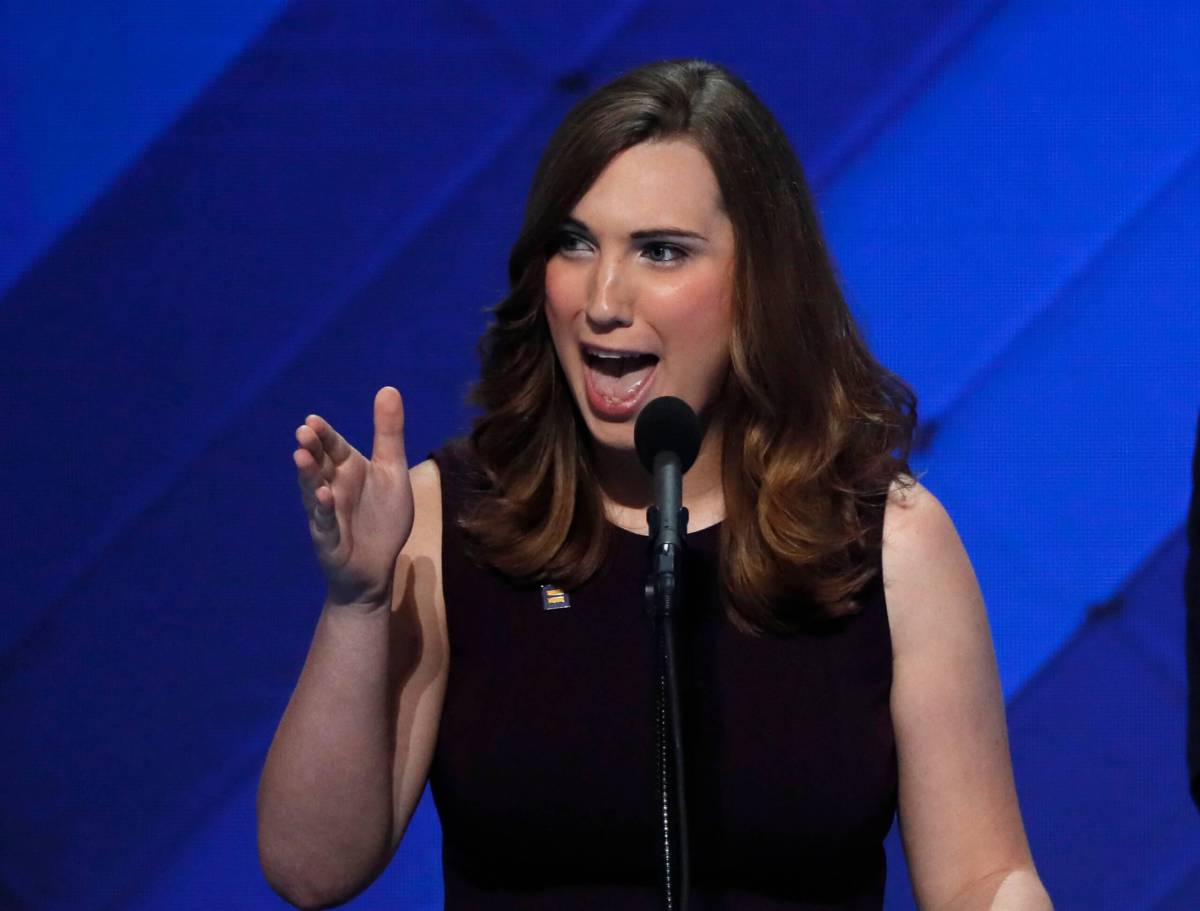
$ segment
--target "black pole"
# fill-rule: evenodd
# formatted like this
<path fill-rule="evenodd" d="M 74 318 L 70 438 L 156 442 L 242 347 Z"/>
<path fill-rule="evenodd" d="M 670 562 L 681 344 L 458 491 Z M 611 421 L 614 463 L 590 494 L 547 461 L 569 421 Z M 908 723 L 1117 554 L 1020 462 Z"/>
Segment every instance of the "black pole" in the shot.
<path fill-rule="evenodd" d="M 651 568 L 645 591 L 646 606 L 654 621 L 657 680 L 657 760 L 659 776 L 660 846 L 662 903 L 665 911 L 687 911 L 690 904 L 690 856 L 678 654 L 678 634 L 683 585 L 683 551 L 686 534 L 687 510 L 680 505 L 681 474 L 678 457 L 672 452 L 660 452 L 655 460 L 656 489 L 656 501 L 668 508 L 666 514 L 654 506 L 647 510 L 652 539 Z M 673 515 L 673 520 L 662 521 L 664 514 Z"/>

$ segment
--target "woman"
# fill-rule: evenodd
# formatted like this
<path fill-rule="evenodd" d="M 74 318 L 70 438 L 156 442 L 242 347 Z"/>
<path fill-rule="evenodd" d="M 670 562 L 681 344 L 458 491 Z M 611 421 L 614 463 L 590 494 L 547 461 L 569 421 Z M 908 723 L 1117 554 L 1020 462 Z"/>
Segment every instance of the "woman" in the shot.
<path fill-rule="evenodd" d="M 1026 844 L 1011 773 L 1000 689 L 980 591 L 951 522 L 934 497 L 909 476 L 906 459 L 916 406 L 909 390 L 870 356 L 839 292 L 798 163 L 775 119 L 737 78 L 712 64 L 689 60 L 644 66 L 582 100 L 552 137 L 538 170 L 510 265 L 511 288 L 486 335 L 476 400 L 482 410 L 469 439 L 407 469 L 400 394 L 388 386 L 375 396 L 375 444 L 369 461 L 315 414 L 298 429 L 295 462 L 328 592 L 310 653 L 269 754 L 260 789 L 260 854 L 271 885 L 301 907 L 332 905 L 354 895 L 380 874 L 430 779 L 443 823 L 447 907 L 657 907 L 651 655 L 640 599 L 650 485 L 633 452 L 633 422 L 644 403 L 662 394 L 683 397 L 699 414 L 705 434 L 682 491 L 690 516 L 685 683 L 695 908 L 881 908 L 884 878 L 883 840 L 898 804 L 915 893 L 922 908 L 1050 908 Z"/>

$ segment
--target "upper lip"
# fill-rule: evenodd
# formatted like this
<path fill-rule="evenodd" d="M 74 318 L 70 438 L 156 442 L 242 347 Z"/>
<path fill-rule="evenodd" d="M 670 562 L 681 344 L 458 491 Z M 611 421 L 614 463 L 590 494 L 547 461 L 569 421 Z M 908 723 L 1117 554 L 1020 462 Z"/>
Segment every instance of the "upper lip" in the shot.
<path fill-rule="evenodd" d="M 650 356 L 659 357 L 652 352 L 627 349 L 616 349 L 590 343 L 580 343 L 586 355 L 587 354 L 594 354 L 627 357 Z"/>

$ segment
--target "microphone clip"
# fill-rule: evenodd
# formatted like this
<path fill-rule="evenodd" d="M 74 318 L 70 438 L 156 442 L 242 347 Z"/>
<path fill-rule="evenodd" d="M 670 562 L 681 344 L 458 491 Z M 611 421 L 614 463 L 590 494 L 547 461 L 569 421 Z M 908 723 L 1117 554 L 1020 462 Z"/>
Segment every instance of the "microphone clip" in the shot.
<path fill-rule="evenodd" d="M 657 541 L 661 528 L 661 519 L 658 505 L 651 505 L 647 511 L 649 536 L 652 542 Z M 681 506 L 678 513 L 678 527 L 682 536 L 687 535 L 688 509 Z"/>
<path fill-rule="evenodd" d="M 655 504 L 647 509 L 647 517 L 650 535 L 649 540 L 649 554 L 650 570 L 645 583 L 644 602 L 647 613 L 651 618 L 657 616 L 668 617 L 676 610 L 682 573 L 681 556 L 686 546 L 688 511 L 686 507 L 679 507 L 673 533 L 664 539 L 660 511 Z"/>

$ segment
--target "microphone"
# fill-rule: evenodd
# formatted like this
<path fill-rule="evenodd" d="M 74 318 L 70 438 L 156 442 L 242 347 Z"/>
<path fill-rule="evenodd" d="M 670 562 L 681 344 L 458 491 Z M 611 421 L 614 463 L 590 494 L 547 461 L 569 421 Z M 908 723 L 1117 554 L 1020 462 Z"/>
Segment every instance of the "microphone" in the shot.
<path fill-rule="evenodd" d="M 643 466 L 653 475 L 654 507 L 650 515 L 650 531 L 657 551 L 663 545 L 681 546 L 686 530 L 686 513 L 682 513 L 682 476 L 692 466 L 698 453 L 702 434 L 699 420 L 689 405 L 681 399 L 671 396 L 663 396 L 654 399 L 643 408 L 635 423 L 634 438 L 636 451 Z"/>
<path fill-rule="evenodd" d="M 640 413 L 635 424 L 635 446 L 642 465 L 653 474 L 654 498 L 647 515 L 653 546 L 650 553 L 650 570 L 644 591 L 645 606 L 654 623 L 657 687 L 656 756 L 659 768 L 658 812 L 665 822 L 660 831 L 660 883 L 666 911 L 688 911 L 690 895 L 690 852 L 678 648 L 679 609 L 683 591 L 683 541 L 686 534 L 687 512 L 682 506 L 682 476 L 694 462 L 700 447 L 701 429 L 697 416 L 683 400 L 670 396 L 653 399 Z"/>

